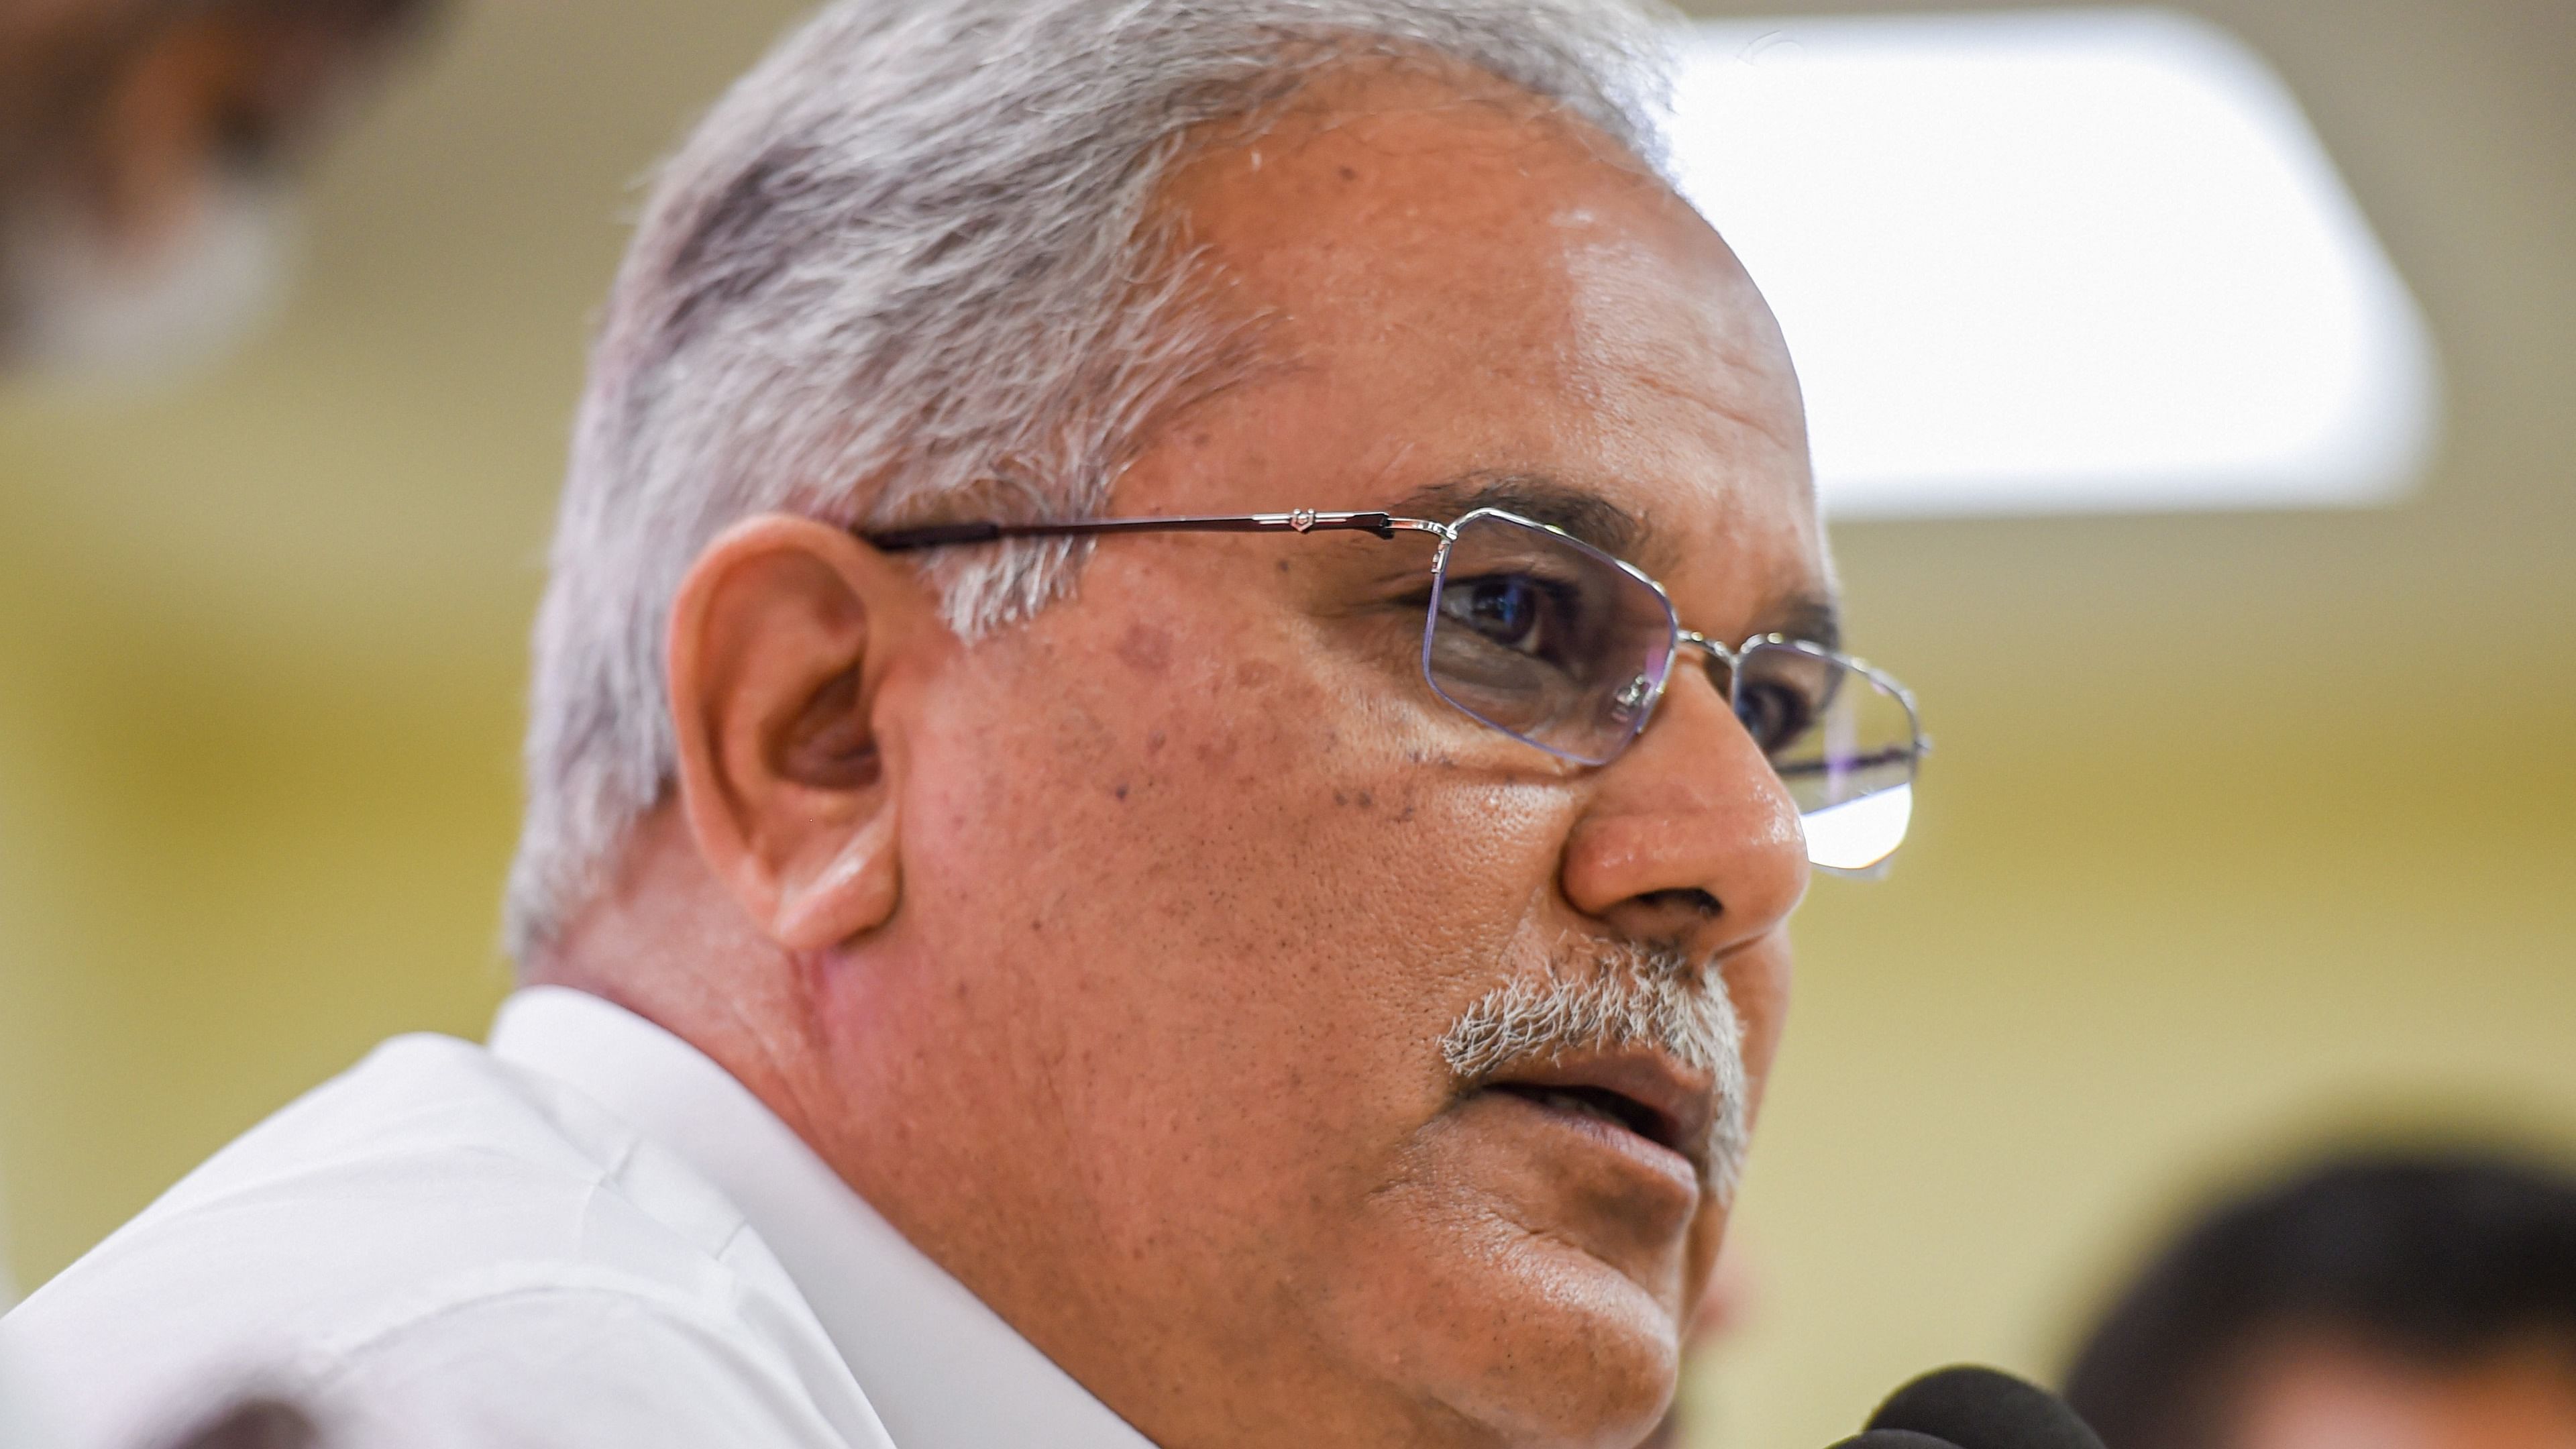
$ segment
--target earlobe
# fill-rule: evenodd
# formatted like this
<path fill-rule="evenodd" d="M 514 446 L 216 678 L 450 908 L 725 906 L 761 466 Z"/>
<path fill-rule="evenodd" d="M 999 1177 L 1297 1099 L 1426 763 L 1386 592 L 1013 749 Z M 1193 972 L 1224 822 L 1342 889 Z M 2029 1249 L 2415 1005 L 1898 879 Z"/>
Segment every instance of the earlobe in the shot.
<path fill-rule="evenodd" d="M 682 809 L 700 856 L 764 934 L 789 951 L 825 950 L 886 922 L 900 898 L 896 723 L 887 691 L 928 619 L 914 577 L 838 529 L 806 519 L 764 515 L 734 526 L 703 551 L 677 593 L 670 618 L 667 663 Z"/>
<path fill-rule="evenodd" d="M 900 899 L 900 868 L 892 801 L 855 831 L 847 847 L 808 879 L 782 881 L 768 934 L 789 951 L 811 951 L 829 948 L 886 922 Z"/>

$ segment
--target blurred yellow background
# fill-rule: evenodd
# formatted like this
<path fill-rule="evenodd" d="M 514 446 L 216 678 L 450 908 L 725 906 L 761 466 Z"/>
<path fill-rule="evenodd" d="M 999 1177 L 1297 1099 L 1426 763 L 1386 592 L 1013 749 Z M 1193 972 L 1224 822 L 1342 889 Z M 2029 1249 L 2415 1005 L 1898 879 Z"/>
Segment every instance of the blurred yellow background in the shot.
<path fill-rule="evenodd" d="M 1693 1376 L 1703 1443 L 1802 1446 L 1848 1434 L 1876 1395 L 1915 1368 L 1968 1357 L 2044 1374 L 2112 1274 L 2194 1189 L 2330 1132 L 2469 1122 L 2553 1149 L 2576 1147 L 2576 215 L 2576 10 L 2563 0 L 2213 0 L 2194 9 L 2249 38 L 2289 79 L 2432 320 L 2450 385 L 2448 439 L 2417 497 L 2374 512 L 1867 524 L 1838 531 L 1859 645 L 1919 688 L 1936 738 L 1915 845 L 1888 882 L 1821 885 L 1804 913 L 1800 996 L 1739 1216 L 1760 1283 L 1750 1326 Z M 494 948 L 497 886 L 514 833 L 523 641 L 590 312 L 603 294 L 644 167 L 801 6 L 662 0 L 463 4 L 422 64 L 329 157 L 314 188 L 302 278 L 282 325 L 219 369 L 151 400 L 0 393 L 0 1148 L 11 1265 L 22 1288 L 42 1281 L 231 1135 L 397 1030 L 479 1033 L 508 979 Z"/>

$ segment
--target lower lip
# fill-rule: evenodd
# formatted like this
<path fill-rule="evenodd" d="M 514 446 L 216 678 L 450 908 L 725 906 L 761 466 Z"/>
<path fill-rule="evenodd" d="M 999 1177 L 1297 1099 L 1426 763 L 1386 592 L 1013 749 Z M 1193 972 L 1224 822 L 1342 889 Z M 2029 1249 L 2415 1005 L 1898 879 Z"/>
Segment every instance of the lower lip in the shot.
<path fill-rule="evenodd" d="M 1616 1155 L 1658 1177 L 1687 1184 L 1695 1191 L 1699 1186 L 1697 1169 L 1685 1155 L 1616 1123 L 1590 1113 L 1557 1107 L 1516 1092 L 1490 1088 L 1478 1091 L 1471 1100 L 1486 1099 Z"/>

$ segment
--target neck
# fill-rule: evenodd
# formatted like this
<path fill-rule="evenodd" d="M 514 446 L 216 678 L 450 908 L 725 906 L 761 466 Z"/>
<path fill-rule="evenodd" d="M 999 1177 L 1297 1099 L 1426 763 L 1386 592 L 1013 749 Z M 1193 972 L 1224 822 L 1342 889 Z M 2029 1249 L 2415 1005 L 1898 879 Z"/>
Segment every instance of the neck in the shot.
<path fill-rule="evenodd" d="M 813 1008 L 814 963 L 782 950 L 753 930 L 700 860 L 676 806 L 666 803 L 640 822 L 612 884 L 520 970 L 522 985 L 559 985 L 610 1000 L 686 1040 L 739 1080 L 829 1162 L 836 1160 L 825 1068 L 828 1055 Z"/>

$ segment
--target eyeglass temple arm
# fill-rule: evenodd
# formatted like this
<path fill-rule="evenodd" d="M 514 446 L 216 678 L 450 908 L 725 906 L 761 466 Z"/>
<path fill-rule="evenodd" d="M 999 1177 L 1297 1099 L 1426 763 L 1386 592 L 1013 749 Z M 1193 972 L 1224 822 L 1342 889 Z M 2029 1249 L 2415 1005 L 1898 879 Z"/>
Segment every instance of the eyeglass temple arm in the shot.
<path fill-rule="evenodd" d="M 1444 532 L 1442 526 L 1423 520 L 1397 518 L 1383 511 L 1333 512 L 1298 510 L 1290 512 L 1242 515 L 1118 518 L 1017 523 L 986 520 L 938 524 L 879 532 L 853 531 L 880 551 L 893 552 L 954 545 L 978 544 L 1020 537 L 1069 537 L 1152 532 L 1275 532 L 1360 531 L 1391 539 L 1398 530 Z"/>
<path fill-rule="evenodd" d="M 1891 748 L 1864 755 L 1843 756 L 1811 761 L 1773 762 L 1774 772 L 1784 777 L 1852 772 L 1887 765 L 1913 762 L 1929 751 L 1929 741 L 1923 741 L 1912 747 Z"/>

